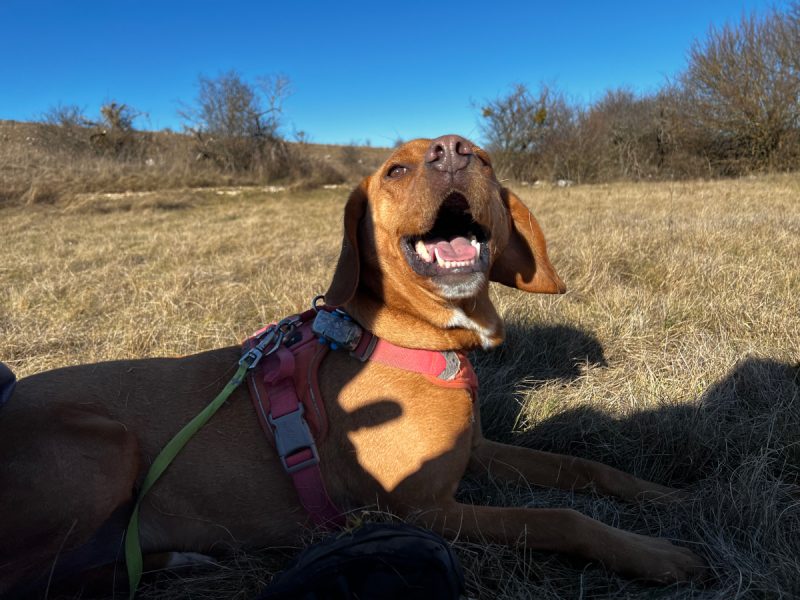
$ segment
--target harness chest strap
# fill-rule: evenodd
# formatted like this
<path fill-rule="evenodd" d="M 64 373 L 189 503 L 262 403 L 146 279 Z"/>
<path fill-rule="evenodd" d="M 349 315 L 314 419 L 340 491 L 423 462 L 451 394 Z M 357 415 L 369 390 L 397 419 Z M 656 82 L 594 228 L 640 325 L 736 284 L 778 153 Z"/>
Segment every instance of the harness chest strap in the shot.
<path fill-rule="evenodd" d="M 344 518 L 341 512 L 333 503 L 327 493 L 319 464 L 319 458 L 314 437 L 304 416 L 306 406 L 298 397 L 295 381 L 296 362 L 294 353 L 284 345 L 269 357 L 263 368 L 263 380 L 268 390 L 267 394 L 257 396 L 250 394 L 260 418 L 265 413 L 268 425 L 273 435 L 274 442 L 283 467 L 292 479 L 302 505 L 317 525 L 344 525 Z M 269 405 L 264 406 L 268 398 Z M 262 429 L 266 429 L 262 420 Z"/>
<path fill-rule="evenodd" d="M 292 340 L 264 359 L 248 379 L 253 404 L 263 431 L 275 445 L 283 466 L 292 479 L 302 505 L 317 525 L 343 525 L 343 515 L 328 496 L 320 468 L 314 432 L 318 441 L 323 439 L 327 429 L 327 420 L 317 381 L 317 370 L 329 347 L 317 343 L 309 322 L 302 322 Z M 461 353 L 411 349 L 397 346 L 364 331 L 360 342 L 350 355 L 361 361 L 371 360 L 395 368 L 422 374 L 435 385 L 469 390 L 474 401 L 477 394 L 477 378 L 467 357 Z M 245 349 L 252 347 L 255 337 L 245 341 Z"/>

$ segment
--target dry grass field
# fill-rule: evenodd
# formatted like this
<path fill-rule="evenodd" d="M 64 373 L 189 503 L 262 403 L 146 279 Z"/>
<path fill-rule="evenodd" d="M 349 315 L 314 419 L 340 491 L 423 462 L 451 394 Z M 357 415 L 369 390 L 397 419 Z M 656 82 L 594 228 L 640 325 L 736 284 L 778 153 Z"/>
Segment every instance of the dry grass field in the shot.
<path fill-rule="evenodd" d="M 535 296 L 497 287 L 492 294 L 508 324 L 508 339 L 500 350 L 472 355 L 481 379 L 482 416 L 489 438 L 598 459 L 645 478 L 688 489 L 689 499 L 678 506 L 626 505 L 606 498 L 467 480 L 458 494 L 475 503 L 573 507 L 600 520 L 641 533 L 668 537 L 689 546 L 708 560 L 715 578 L 707 585 L 648 586 L 606 573 L 601 567 L 559 556 L 456 541 L 473 598 L 800 598 L 800 175 L 710 182 L 629 183 L 561 188 L 546 186 L 516 189 L 538 217 L 549 241 L 551 258 L 570 289 L 563 297 Z M 312 297 L 325 289 L 338 253 L 345 188 L 278 194 L 243 188 L 236 190 L 174 191 L 125 196 L 80 196 L 65 204 L 0 207 L 0 358 L 22 376 L 68 364 L 129 357 L 188 354 L 236 342 L 265 323 L 307 307 Z M 142 589 L 141 598 L 250 598 L 294 552 L 284 549 L 235 556 L 218 567 L 149 578 Z"/>

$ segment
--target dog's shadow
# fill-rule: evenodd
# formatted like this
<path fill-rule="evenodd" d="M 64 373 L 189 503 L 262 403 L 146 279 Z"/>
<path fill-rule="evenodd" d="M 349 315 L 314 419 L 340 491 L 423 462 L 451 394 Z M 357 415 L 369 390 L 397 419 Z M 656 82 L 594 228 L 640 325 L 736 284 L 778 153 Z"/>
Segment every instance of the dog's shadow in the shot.
<path fill-rule="evenodd" d="M 554 384 L 568 384 L 583 376 L 589 368 L 607 366 L 604 349 L 597 337 L 591 332 L 564 324 L 524 326 L 512 323 L 506 326 L 506 341 L 499 348 L 489 351 L 475 351 L 470 357 L 480 382 L 479 396 L 483 434 L 497 441 L 512 442 L 520 413 L 523 392 Z"/>
<path fill-rule="evenodd" d="M 773 465 L 773 475 L 792 484 L 800 484 L 800 447 L 796 444 L 800 436 L 800 365 L 765 358 L 745 357 L 726 374 L 691 401 L 679 403 L 659 403 L 652 407 L 626 412 L 622 417 L 588 405 L 556 410 L 550 417 L 531 424 L 522 432 L 514 429 L 515 412 L 498 408 L 516 402 L 516 396 L 495 397 L 481 410 L 491 418 L 488 435 L 518 445 L 585 458 L 605 463 L 642 478 L 677 487 L 686 487 L 706 478 L 734 472 L 748 464 Z M 583 350 L 592 350 L 594 337 L 589 335 L 580 353 L 562 352 L 561 359 L 572 360 L 586 358 L 588 364 L 602 355 L 584 354 Z M 565 364 L 563 381 L 579 377 Z M 539 372 L 541 367 L 534 366 L 531 372 Z"/>
<path fill-rule="evenodd" d="M 572 327 L 562 326 L 510 327 L 506 345 L 491 353 L 475 353 L 473 360 L 481 378 L 481 411 L 484 433 L 488 438 L 520 446 L 586 458 L 610 465 L 639 477 L 684 490 L 686 495 L 676 504 L 643 503 L 627 504 L 598 496 L 517 486 L 492 485 L 467 477 L 459 488 L 458 499 L 469 503 L 573 508 L 605 522 L 639 534 L 671 538 L 691 547 L 709 562 L 714 587 L 723 590 L 729 582 L 741 580 L 754 589 L 800 592 L 796 571 L 796 558 L 800 553 L 800 501 L 800 363 L 751 356 L 741 359 L 730 370 L 694 398 L 684 402 L 658 403 L 651 407 L 615 414 L 596 406 L 552 406 L 548 417 L 519 426 L 523 403 L 537 399 L 528 392 L 555 384 L 581 385 L 580 377 L 592 378 L 592 369 L 608 366 L 603 348 L 595 334 Z M 536 564 L 534 580 L 566 579 L 583 572 L 583 566 L 557 558 Z M 484 583 L 492 577 L 482 572 L 489 567 L 467 554 L 462 555 L 467 571 Z M 609 583 L 598 569 L 592 574 L 601 588 Z M 524 352 L 532 346 L 525 338 L 536 339 L 536 352 Z M 498 561 L 515 559 L 501 556 L 509 550 L 499 550 Z M 737 596 L 733 587 L 727 597 Z"/>
<path fill-rule="evenodd" d="M 516 445 L 580 457 L 601 462 L 648 480 L 685 490 L 685 497 L 676 504 L 645 503 L 629 505 L 594 495 L 510 486 L 487 486 L 467 477 L 458 491 L 460 501 L 507 506 L 511 502 L 528 506 L 573 508 L 609 524 L 640 534 L 670 538 L 690 547 L 708 561 L 712 582 L 721 597 L 739 597 L 740 589 L 761 589 L 766 596 L 800 595 L 796 566 L 800 548 L 800 501 L 800 364 L 759 357 L 744 357 L 723 376 L 688 402 L 657 405 L 618 416 L 592 406 L 556 408 L 551 416 L 529 424 L 522 432 L 515 427 L 521 381 L 527 389 L 559 379 L 567 383 L 581 376 L 571 366 L 586 358 L 587 364 L 603 365 L 602 348 L 593 335 L 568 329 L 572 343 L 547 342 L 548 328 L 517 333 L 544 333 L 543 343 L 548 345 L 549 359 L 516 366 L 514 380 L 503 382 L 502 392 L 491 390 L 490 404 L 482 406 L 487 436 Z M 585 581 L 582 567 L 556 560 L 536 565 L 534 579 L 568 581 L 582 572 L 580 590 L 592 590 L 591 578 L 597 578 L 597 589 L 606 589 L 609 581 L 596 571 Z M 468 572 L 483 582 L 484 564 L 464 555 Z M 491 367 L 495 357 L 477 358 L 476 363 L 483 368 Z M 566 359 L 560 370 L 550 366 Z M 555 378 L 540 377 L 551 372 Z"/>
<path fill-rule="evenodd" d="M 590 378 L 592 369 L 608 367 L 603 346 L 593 332 L 566 325 L 546 325 L 524 326 L 512 324 L 507 327 L 506 342 L 496 350 L 475 352 L 470 356 L 480 379 L 480 405 L 483 433 L 488 439 L 595 460 L 667 485 L 686 486 L 723 470 L 734 469 L 755 455 L 776 453 L 781 462 L 780 474 L 796 484 L 800 480 L 800 399 L 800 365 L 767 358 L 744 357 L 726 374 L 691 401 L 680 403 L 659 403 L 652 407 L 626 412 L 623 417 L 586 404 L 575 407 L 552 406 L 546 419 L 519 425 L 531 392 L 546 386 L 575 384 L 582 377 Z"/>

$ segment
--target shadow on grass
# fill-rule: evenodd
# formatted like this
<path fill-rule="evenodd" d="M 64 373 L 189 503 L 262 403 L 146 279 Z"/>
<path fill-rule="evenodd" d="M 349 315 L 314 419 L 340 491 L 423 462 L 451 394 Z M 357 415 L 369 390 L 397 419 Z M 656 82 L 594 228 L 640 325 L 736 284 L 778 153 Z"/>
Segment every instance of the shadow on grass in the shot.
<path fill-rule="evenodd" d="M 533 389 L 552 383 L 567 384 L 581 377 L 589 367 L 606 367 L 607 363 L 602 345 L 593 333 L 568 325 L 540 325 L 531 327 L 509 324 L 506 330 L 506 342 L 494 351 L 473 353 L 471 358 L 480 382 L 481 413 L 483 431 L 486 436 L 497 441 L 510 442 L 516 438 L 514 431 L 520 406 L 519 391 Z"/>
<path fill-rule="evenodd" d="M 756 457 L 774 464 L 777 476 L 785 477 L 792 483 L 800 482 L 800 374 L 800 366 L 762 358 L 749 357 L 739 362 L 726 376 L 706 390 L 694 403 L 661 405 L 657 408 L 633 412 L 622 419 L 587 405 L 565 410 L 537 424 L 527 431 L 515 434 L 510 438 L 515 444 L 583 457 L 604 462 L 639 476 L 675 486 L 685 486 L 718 473 L 734 469 Z"/>
<path fill-rule="evenodd" d="M 521 503 L 528 506 L 569 506 L 600 520 L 637 533 L 667 537 L 691 547 L 708 560 L 715 579 L 711 586 L 664 590 L 663 598 L 694 598 L 800 597 L 797 557 L 800 552 L 800 439 L 800 364 L 747 356 L 691 403 L 664 405 L 618 417 L 589 406 L 565 409 L 522 432 L 513 432 L 515 411 L 507 408 L 519 403 L 517 395 L 521 383 L 528 388 L 558 381 L 567 383 L 580 377 L 580 364 L 604 364 L 602 347 L 591 333 L 560 325 L 513 332 L 512 336 L 539 336 L 542 352 L 516 360 L 499 389 L 486 390 L 490 404 L 481 408 L 488 436 L 522 446 L 576 456 L 608 464 L 640 477 L 689 491 L 688 501 L 667 507 L 652 504 L 628 505 L 605 498 L 539 489 L 486 488 L 469 481 L 460 488 L 460 496 L 467 501 L 477 496 L 491 504 Z M 576 565 L 546 559 L 524 583 L 541 591 L 540 597 L 570 597 L 569 587 L 577 581 Z M 617 594 L 648 595 L 647 588 L 631 587 L 594 570 L 582 572 L 576 593 L 613 597 Z M 502 355 L 477 359 L 482 370 L 492 368 Z M 477 575 L 484 569 L 482 564 L 469 565 Z M 512 339 L 505 356 L 514 356 Z M 565 583 L 567 587 L 551 586 L 554 580 Z"/>

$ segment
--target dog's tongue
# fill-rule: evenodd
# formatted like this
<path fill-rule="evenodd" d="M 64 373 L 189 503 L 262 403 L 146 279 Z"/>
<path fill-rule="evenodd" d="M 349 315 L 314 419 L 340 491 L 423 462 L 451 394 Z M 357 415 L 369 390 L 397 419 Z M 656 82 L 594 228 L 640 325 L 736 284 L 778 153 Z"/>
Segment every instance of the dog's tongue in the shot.
<path fill-rule="evenodd" d="M 471 260 L 476 256 L 477 252 L 476 248 L 464 237 L 459 236 L 449 240 L 440 240 L 424 243 L 431 256 L 434 256 L 434 247 L 438 250 L 439 255 L 442 260 L 449 261 L 467 261 Z"/>

